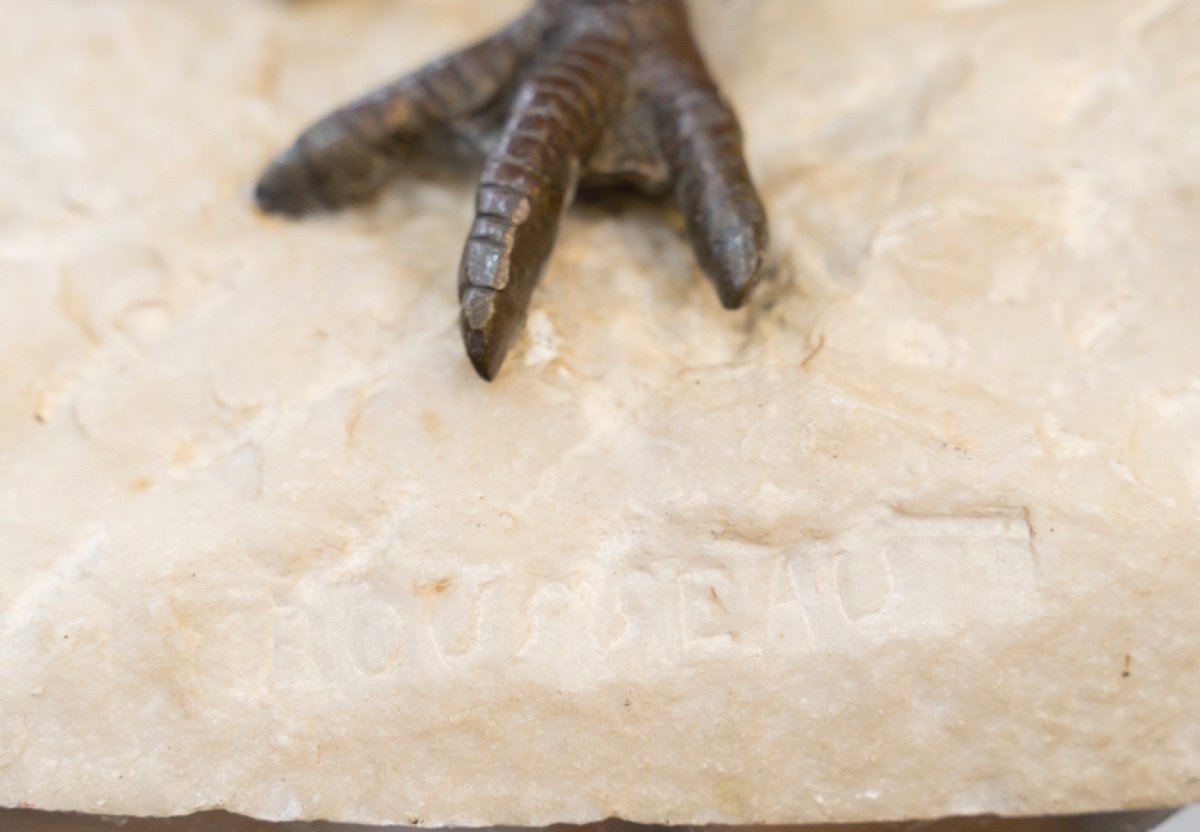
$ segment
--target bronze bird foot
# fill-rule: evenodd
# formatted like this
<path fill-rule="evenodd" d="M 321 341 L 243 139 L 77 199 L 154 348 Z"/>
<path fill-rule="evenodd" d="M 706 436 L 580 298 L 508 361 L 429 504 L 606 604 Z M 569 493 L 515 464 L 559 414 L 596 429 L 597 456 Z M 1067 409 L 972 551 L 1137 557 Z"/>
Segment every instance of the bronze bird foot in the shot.
<path fill-rule="evenodd" d="M 747 171 L 738 122 L 711 79 L 693 39 L 682 0 L 539 0 L 533 9 L 493 37 L 433 63 L 334 112 L 310 127 L 268 167 L 255 189 L 262 210 L 296 216 L 313 209 L 333 209 L 375 194 L 403 159 L 417 153 L 484 159 L 474 224 L 464 249 L 459 276 L 462 332 L 468 356 L 482 378 L 494 379 L 524 319 L 533 291 L 551 251 L 562 214 L 578 187 L 629 186 L 651 194 L 670 194 L 683 215 L 695 255 L 727 309 L 742 306 L 757 281 L 768 239 L 765 212 Z"/>

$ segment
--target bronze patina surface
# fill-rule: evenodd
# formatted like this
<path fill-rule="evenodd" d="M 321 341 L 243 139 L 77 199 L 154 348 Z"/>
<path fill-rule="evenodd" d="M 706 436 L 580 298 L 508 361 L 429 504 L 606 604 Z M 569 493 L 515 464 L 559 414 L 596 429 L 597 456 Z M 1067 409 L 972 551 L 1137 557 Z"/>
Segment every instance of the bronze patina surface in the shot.
<path fill-rule="evenodd" d="M 627 186 L 649 194 L 669 194 L 682 214 L 695 255 L 727 309 L 741 307 L 757 282 L 767 244 L 767 218 L 744 161 L 740 128 L 732 109 L 722 98 L 694 42 L 682 0 L 540 0 L 530 12 L 490 38 L 426 66 L 331 113 L 303 132 L 264 172 L 255 193 L 263 210 L 295 216 L 317 209 L 334 209 L 372 196 L 412 155 L 447 156 L 463 161 L 484 159 L 474 223 L 463 252 L 459 276 L 462 332 L 468 356 L 483 379 L 494 379 L 526 314 L 532 294 L 553 247 L 561 215 L 579 187 Z"/>

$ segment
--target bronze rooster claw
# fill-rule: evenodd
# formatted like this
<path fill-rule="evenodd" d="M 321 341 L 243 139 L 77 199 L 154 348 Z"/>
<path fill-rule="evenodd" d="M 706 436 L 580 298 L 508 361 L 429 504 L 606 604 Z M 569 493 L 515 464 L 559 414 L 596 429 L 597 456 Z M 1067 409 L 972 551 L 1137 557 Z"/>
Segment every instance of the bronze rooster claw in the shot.
<path fill-rule="evenodd" d="M 579 187 L 625 186 L 651 194 L 669 194 L 682 214 L 695 255 L 727 309 L 742 306 L 757 282 L 767 245 L 767 218 L 746 166 L 738 121 L 713 82 L 694 41 L 682 0 L 540 0 L 533 9 L 494 36 L 422 68 L 331 113 L 313 125 L 267 167 L 254 193 L 262 210 L 294 216 L 316 209 L 334 209 L 374 195 L 410 154 L 427 154 L 484 160 L 473 227 L 465 245 L 459 275 L 462 332 L 468 356 L 483 379 L 494 379 L 525 317 L 532 293 L 551 251 L 562 214 Z"/>

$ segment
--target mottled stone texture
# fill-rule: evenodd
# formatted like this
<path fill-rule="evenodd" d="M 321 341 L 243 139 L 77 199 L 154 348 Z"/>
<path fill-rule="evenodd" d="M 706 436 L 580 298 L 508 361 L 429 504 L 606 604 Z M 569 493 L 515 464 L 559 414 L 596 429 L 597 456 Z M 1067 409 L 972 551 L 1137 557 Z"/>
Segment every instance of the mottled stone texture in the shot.
<path fill-rule="evenodd" d="M 725 0 L 693 4 L 713 71 L 740 109 L 750 163 L 774 225 L 771 273 L 745 311 L 722 311 L 680 235 L 650 205 L 593 205 L 568 213 L 526 329 L 496 384 L 480 384 L 460 350 L 454 275 L 476 175 L 414 170 L 371 207 L 293 224 L 259 216 L 249 201 L 254 176 L 299 125 L 365 88 L 485 33 L 522 9 L 520 2 L 0 1 L 0 693 L 0 805 L 162 815 L 215 806 L 264 817 L 438 824 L 575 822 L 615 815 L 646 821 L 816 822 L 980 813 L 1066 812 L 1181 803 L 1200 797 L 1200 278 L 1199 5 L 1159 0 Z"/>

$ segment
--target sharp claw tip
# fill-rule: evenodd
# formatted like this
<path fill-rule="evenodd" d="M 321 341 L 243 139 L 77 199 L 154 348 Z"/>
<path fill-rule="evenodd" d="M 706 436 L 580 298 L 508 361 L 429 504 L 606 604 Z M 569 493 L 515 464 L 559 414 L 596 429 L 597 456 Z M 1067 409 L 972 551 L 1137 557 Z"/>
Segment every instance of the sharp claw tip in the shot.
<path fill-rule="evenodd" d="M 262 173 L 253 190 L 253 199 L 259 210 L 265 213 L 298 217 L 322 205 L 319 197 L 309 186 L 294 152 L 289 150 L 272 161 Z"/>
<path fill-rule="evenodd" d="M 492 367 L 485 357 L 470 353 L 469 357 L 476 372 L 481 379 L 488 382 L 492 382 L 498 373 L 499 367 Z"/>
<path fill-rule="evenodd" d="M 733 271 L 727 271 L 723 277 L 715 282 L 718 295 L 723 307 L 729 310 L 735 310 L 744 306 L 749 300 L 759 281 L 761 270 L 761 263 L 756 259 L 754 263 L 744 268 Z"/>
<path fill-rule="evenodd" d="M 721 303 L 726 309 L 733 310 L 740 308 L 747 303 L 760 279 L 764 258 L 764 247 L 744 237 L 733 236 L 725 244 L 710 252 L 708 257 L 701 258 L 717 291 Z"/>
<path fill-rule="evenodd" d="M 467 355 L 474 369 L 481 379 L 490 382 L 494 380 L 499 373 L 505 357 L 505 352 L 496 348 L 495 344 L 490 341 L 482 331 L 464 327 L 463 335 Z"/>
<path fill-rule="evenodd" d="M 272 214 L 294 215 L 298 213 L 292 206 L 292 201 L 288 200 L 282 189 L 274 182 L 269 169 L 257 183 L 253 192 L 253 199 L 258 209 L 263 213 Z"/>
<path fill-rule="evenodd" d="M 718 289 L 718 295 L 723 307 L 728 310 L 737 310 L 746 304 L 757 282 L 756 278 L 737 286 L 724 286 Z"/>
<path fill-rule="evenodd" d="M 259 210 L 265 213 L 275 213 L 278 209 L 276 201 L 270 189 L 264 181 L 260 180 L 256 185 L 253 192 L 253 198 L 255 203 Z"/>

